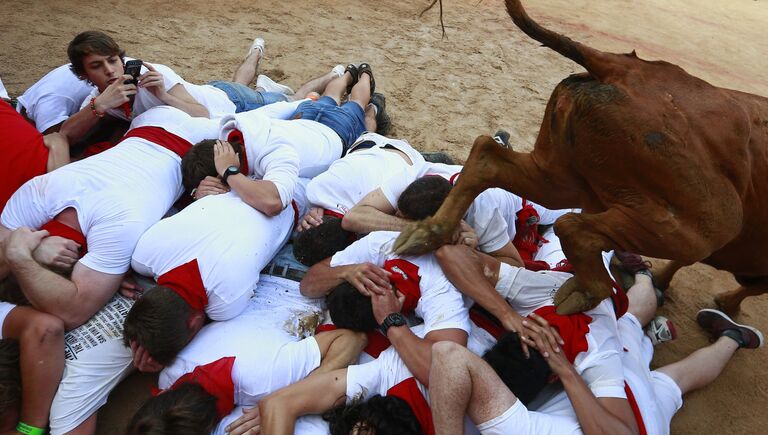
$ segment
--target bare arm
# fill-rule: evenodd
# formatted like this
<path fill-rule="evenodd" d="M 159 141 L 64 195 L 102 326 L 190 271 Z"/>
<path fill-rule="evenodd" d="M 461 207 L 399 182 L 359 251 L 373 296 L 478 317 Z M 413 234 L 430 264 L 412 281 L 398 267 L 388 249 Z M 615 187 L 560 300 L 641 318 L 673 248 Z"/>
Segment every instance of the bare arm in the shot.
<path fill-rule="evenodd" d="M 259 403 L 259 412 L 261 420 L 261 430 L 264 435 L 293 435 L 295 422 L 298 417 L 309 414 L 321 414 L 344 402 L 346 398 L 347 378 L 347 368 L 323 373 L 314 374 L 299 382 L 279 390 L 263 399 Z"/>
<path fill-rule="evenodd" d="M 465 331 L 455 328 L 442 329 L 429 332 L 423 339 L 414 334 L 407 325 L 389 327 L 387 331 L 387 337 L 395 348 L 405 364 L 414 376 L 423 384 L 428 387 L 430 370 L 432 362 L 432 344 L 441 341 L 449 341 L 466 346 L 468 336 Z M 381 294 L 376 293 L 371 296 L 373 313 L 377 323 L 381 325 L 389 314 L 400 312 L 404 298 L 400 292 L 388 291 Z"/>
<path fill-rule="evenodd" d="M 392 289 L 389 280 L 390 273 L 383 269 L 371 263 L 366 263 L 333 267 L 330 266 L 331 258 L 327 258 L 311 267 L 300 284 L 300 291 L 305 297 L 316 298 L 325 296 L 334 288 L 346 281 L 352 284 L 364 295 L 369 295 L 373 292 L 381 292 Z"/>
<path fill-rule="evenodd" d="M 122 79 L 119 79 L 110 85 L 99 95 L 94 100 L 95 111 L 88 105 L 72 116 L 67 119 L 61 126 L 60 133 L 64 134 L 70 143 L 75 143 L 81 140 L 94 127 L 99 123 L 107 110 L 118 107 L 127 102 L 130 101 L 130 97 L 136 94 L 137 90 L 136 86 L 132 84 L 124 84 L 124 81 L 132 79 L 131 75 L 123 75 Z"/>
<path fill-rule="evenodd" d="M 33 259 L 32 252 L 40 243 L 40 238 L 47 236 L 47 231 L 33 232 L 26 228 L 21 228 L 11 233 L 6 242 L 6 258 L 25 295 L 36 309 L 56 316 L 62 319 L 67 330 L 81 325 L 86 321 L 105 304 L 118 288 L 122 280 L 122 274 L 118 275 L 105 274 L 91 269 L 79 262 L 75 266 L 70 280 L 47 269 Z"/>
<path fill-rule="evenodd" d="M 490 255 L 494 257 L 498 260 L 505 263 L 515 267 L 524 267 L 524 263 L 518 251 L 514 245 L 509 241 L 505 246 L 498 250 L 488 253 Z"/>
<path fill-rule="evenodd" d="M 69 143 L 66 136 L 60 133 L 51 133 L 44 136 L 43 138 L 45 146 L 48 148 L 49 152 L 48 158 L 45 171 L 50 172 L 70 162 Z"/>
<path fill-rule="evenodd" d="M 386 197 L 380 188 L 369 193 L 345 215 L 342 221 L 342 226 L 345 230 L 363 234 L 381 230 L 400 231 L 408 225 L 411 221 L 395 216 L 395 210 Z"/>
<path fill-rule="evenodd" d="M 239 174 L 228 177 L 227 182 L 230 188 L 236 192 L 245 203 L 268 216 L 277 216 L 283 209 L 282 202 L 277 188 L 273 182 L 264 180 L 251 179 L 242 174 Z"/>
<path fill-rule="evenodd" d="M 138 79 L 138 87 L 145 88 L 164 103 L 183 111 L 193 117 L 203 117 L 208 118 L 210 115 L 207 109 L 194 98 L 184 87 L 181 83 L 178 83 L 168 90 L 165 90 L 165 83 L 163 75 L 154 68 L 151 64 L 144 62 L 143 64 L 149 71 L 141 75 Z"/>
<path fill-rule="evenodd" d="M 324 373 L 339 369 L 345 368 L 356 362 L 360 354 L 367 343 L 367 339 L 366 334 L 345 329 L 337 329 L 337 330 L 322 332 L 314 336 L 320 349 L 321 359 L 321 365 L 311 373 L 314 375 Z"/>

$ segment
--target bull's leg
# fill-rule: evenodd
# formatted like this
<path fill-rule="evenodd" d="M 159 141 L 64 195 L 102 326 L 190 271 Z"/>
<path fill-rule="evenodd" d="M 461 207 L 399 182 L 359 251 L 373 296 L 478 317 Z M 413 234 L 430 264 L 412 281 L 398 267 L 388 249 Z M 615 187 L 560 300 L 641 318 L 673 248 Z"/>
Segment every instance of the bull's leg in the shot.
<path fill-rule="evenodd" d="M 741 286 L 737 289 L 719 294 L 715 298 L 715 302 L 721 310 L 729 314 L 736 314 L 740 309 L 741 302 L 747 297 L 760 295 L 768 292 L 768 277 L 745 277 L 735 276 Z"/>
<path fill-rule="evenodd" d="M 622 218 L 621 214 L 614 210 L 610 210 L 605 212 L 593 215 L 569 213 L 561 217 L 555 224 L 555 231 L 560 239 L 564 253 L 574 268 L 575 276 L 562 285 L 556 294 L 555 303 L 559 314 L 569 314 L 594 308 L 611 294 L 612 281 L 605 268 L 602 257 L 602 252 L 618 248 L 612 236 L 615 227 L 622 227 L 626 225 L 617 225 Z"/>
<path fill-rule="evenodd" d="M 419 254 L 431 251 L 448 242 L 454 230 L 476 196 L 491 187 L 499 187 L 517 194 L 544 206 L 549 206 L 550 199 L 568 203 L 568 208 L 578 205 L 573 184 L 557 183 L 553 180 L 553 175 L 542 170 L 529 153 L 520 153 L 502 147 L 490 136 L 480 136 L 475 141 L 469 157 L 456 185 L 438 211 L 433 217 L 414 224 L 405 229 L 395 243 L 395 251 L 399 254 Z"/>
<path fill-rule="evenodd" d="M 657 287 L 663 291 L 667 290 L 675 273 L 683 267 L 690 265 L 691 264 L 687 262 L 675 261 L 674 260 L 667 263 L 667 265 L 662 268 L 656 273 L 654 273 L 654 282 Z"/>

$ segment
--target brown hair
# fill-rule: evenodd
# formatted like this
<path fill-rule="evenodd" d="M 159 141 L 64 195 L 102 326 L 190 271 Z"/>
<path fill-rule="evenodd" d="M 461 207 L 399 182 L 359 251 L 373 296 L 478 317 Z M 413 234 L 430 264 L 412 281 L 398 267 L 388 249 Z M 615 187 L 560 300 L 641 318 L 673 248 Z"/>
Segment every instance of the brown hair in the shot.
<path fill-rule="evenodd" d="M 146 291 L 144 295 L 136 301 L 130 310 L 124 322 L 123 340 L 125 345 L 129 346 L 131 341 L 134 341 L 145 349 L 154 360 L 165 366 L 169 365 L 188 342 L 192 334 L 188 326 L 188 320 L 192 310 L 188 303 L 174 291 L 166 287 L 158 286 Z"/>
<path fill-rule="evenodd" d="M 126 54 L 111 37 L 104 33 L 99 31 L 86 31 L 77 35 L 70 43 L 68 47 L 67 52 L 71 64 L 70 68 L 73 73 L 80 78 L 86 75 L 83 60 L 86 56 L 94 53 L 105 56 L 111 56 L 118 55 L 122 60 Z"/>
<path fill-rule="evenodd" d="M 126 430 L 126 434 L 161 435 L 166 434 L 205 435 L 210 434 L 219 420 L 216 407 L 217 401 L 216 397 L 208 393 L 198 383 L 185 383 L 177 388 L 162 393 L 147 400 L 132 418 Z"/>
<path fill-rule="evenodd" d="M 206 139 L 194 145 L 182 158 L 182 183 L 186 191 L 190 192 L 199 185 L 200 182 L 208 176 L 218 176 L 214 161 L 214 146 L 218 140 L 212 139 Z M 242 145 L 239 141 L 232 141 L 230 143 L 236 153 L 244 152 Z"/>

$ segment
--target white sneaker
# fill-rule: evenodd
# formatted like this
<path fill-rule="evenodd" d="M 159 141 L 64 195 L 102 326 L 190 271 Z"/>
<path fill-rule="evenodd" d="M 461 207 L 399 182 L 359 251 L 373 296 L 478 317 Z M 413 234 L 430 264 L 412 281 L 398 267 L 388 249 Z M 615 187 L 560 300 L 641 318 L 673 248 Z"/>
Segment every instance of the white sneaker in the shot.
<path fill-rule="evenodd" d="M 256 50 L 260 51 L 260 56 L 263 57 L 265 52 L 265 40 L 261 38 L 255 38 L 246 56 L 247 57 L 249 56 Z"/>
<path fill-rule="evenodd" d="M 10 99 L 10 97 L 3 83 L 1 77 L 0 80 L 0 98 L 6 99 Z"/>
<path fill-rule="evenodd" d="M 650 339 L 654 347 L 655 345 L 674 340 L 677 336 L 676 329 L 670 320 L 663 316 L 657 316 L 646 326 L 645 333 Z"/>
<path fill-rule="evenodd" d="M 278 83 L 274 81 L 266 75 L 260 75 L 257 77 L 256 86 L 257 88 L 261 88 L 268 92 L 274 92 L 279 93 L 290 96 L 294 94 L 294 91 L 289 87 Z"/>
<path fill-rule="evenodd" d="M 344 74 L 346 70 L 344 65 L 338 64 L 330 71 L 337 77 L 342 77 Z"/>

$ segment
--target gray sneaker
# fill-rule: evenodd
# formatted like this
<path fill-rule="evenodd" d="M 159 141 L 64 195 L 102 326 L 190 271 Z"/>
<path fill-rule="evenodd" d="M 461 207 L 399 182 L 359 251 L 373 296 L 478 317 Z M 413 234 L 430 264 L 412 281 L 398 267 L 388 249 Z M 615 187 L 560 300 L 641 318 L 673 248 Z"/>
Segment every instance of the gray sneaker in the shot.
<path fill-rule="evenodd" d="M 376 92 L 371 95 L 370 102 L 372 104 L 376 107 L 376 118 L 377 126 L 376 133 L 386 136 L 391 128 L 391 119 L 386 110 L 386 99 L 383 94 Z"/>
<path fill-rule="evenodd" d="M 754 349 L 764 346 L 764 340 L 763 335 L 760 331 L 753 327 L 736 323 L 728 316 L 724 313 L 720 311 L 712 309 L 703 309 L 698 312 L 696 320 L 699 326 L 711 334 L 715 339 L 725 335 L 738 343 L 740 348 Z"/>
<path fill-rule="evenodd" d="M 510 142 L 509 144 L 510 135 L 508 132 L 502 129 L 500 129 L 494 134 L 493 138 L 494 140 L 505 148 L 510 148 Z"/>

